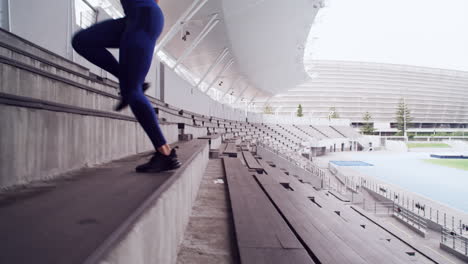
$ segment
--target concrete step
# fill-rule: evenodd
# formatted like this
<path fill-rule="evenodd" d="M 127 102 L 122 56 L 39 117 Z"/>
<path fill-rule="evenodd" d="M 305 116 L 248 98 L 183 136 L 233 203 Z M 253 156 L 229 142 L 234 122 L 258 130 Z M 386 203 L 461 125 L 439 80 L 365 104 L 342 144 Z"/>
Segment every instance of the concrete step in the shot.
<path fill-rule="evenodd" d="M 0 80 L 0 92 L 4 94 L 26 97 L 78 107 L 109 112 L 114 112 L 113 108 L 120 98 L 116 89 L 108 86 L 102 86 L 96 87 L 95 83 L 80 77 L 74 76 L 81 80 L 72 81 L 72 75 L 66 78 L 28 65 L 17 63 L 10 63 L 0 59 L 0 70 L 2 77 Z M 133 116 L 128 108 L 120 113 L 129 116 Z M 82 83 L 85 82 L 94 85 L 94 87 Z"/>
<path fill-rule="evenodd" d="M 191 264 L 195 263 L 212 264 L 217 264 L 240 263 L 236 246 L 236 242 L 232 220 L 225 176 L 221 159 L 210 159 L 206 168 L 192 212 L 189 223 L 185 232 L 184 239 L 180 246 L 177 260 L 177 264 Z"/>
<path fill-rule="evenodd" d="M 73 108 L 33 101 L 0 98 L 0 117 L 2 121 L 0 133 L 0 189 L 44 179 L 54 178 L 58 175 L 85 167 L 94 165 L 150 150 L 152 145 L 148 138 L 135 119 L 121 115 L 78 108 Z M 177 141 L 178 133 L 177 124 L 162 123 L 161 127 L 166 139 L 170 143 Z"/>
<path fill-rule="evenodd" d="M 69 60 L 35 44 L 5 30 L 0 28 L 0 46 L 3 49 L 14 50 L 15 53 L 19 54 L 24 53 L 26 57 L 34 53 L 34 57 L 44 60 L 83 75 L 89 75 L 89 70 L 82 66 Z"/>
<path fill-rule="evenodd" d="M 105 96 L 98 103 L 104 101 L 113 102 L 119 98 L 118 84 L 108 79 L 101 79 L 90 73 L 88 69 L 84 68 L 78 64 L 72 62 L 6 31 L 0 30 L 0 70 L 2 78 L 1 88 L 1 92 L 23 96 L 29 96 L 40 99 L 51 99 L 52 96 L 57 96 L 56 101 L 65 99 L 60 92 L 78 101 L 83 99 L 81 95 L 75 93 L 84 93 L 90 96 Z M 149 97 L 153 104 L 169 108 L 163 103 L 154 98 Z M 70 91 L 62 89 L 65 86 L 70 86 L 80 92 L 71 93 Z M 87 97 L 85 101 L 94 103 L 98 99 L 88 100 Z M 57 60 L 66 62 L 57 64 Z M 45 54 L 43 57 L 36 54 Z"/>
<path fill-rule="evenodd" d="M 17 191 L 2 195 L 0 199 L 0 232 L 5 239 L 0 240 L 0 263 L 68 263 L 72 264 L 93 263 L 174 263 L 177 255 L 177 248 L 182 239 L 201 180 L 204 171 L 208 162 L 208 140 L 193 140 L 189 142 L 177 143 L 177 154 L 183 165 L 177 170 L 155 174 L 136 173 L 134 169 L 136 165 L 146 162 L 148 155 L 136 155 L 97 167 L 81 170 L 65 178 L 61 178 L 38 185 L 31 186 L 29 195 L 16 195 Z"/>
<path fill-rule="evenodd" d="M 43 58 L 39 58 L 32 54 L 18 50 L 8 46 L 0 45 L 0 70 L 2 77 L 0 85 L 0 92 L 21 96 L 25 96 L 60 103 L 81 107 L 88 107 L 96 110 L 113 111 L 114 106 L 120 98 L 119 94 L 118 85 L 106 79 L 101 80 L 76 72 L 57 64 L 52 63 Z M 161 119 L 164 118 L 169 122 L 190 124 L 198 123 L 202 126 L 208 126 L 213 127 L 217 125 L 211 123 L 207 117 L 172 107 L 154 98 L 148 96 L 148 98 L 158 110 Z M 131 111 L 127 109 L 122 112 L 127 115 L 132 116 Z"/>

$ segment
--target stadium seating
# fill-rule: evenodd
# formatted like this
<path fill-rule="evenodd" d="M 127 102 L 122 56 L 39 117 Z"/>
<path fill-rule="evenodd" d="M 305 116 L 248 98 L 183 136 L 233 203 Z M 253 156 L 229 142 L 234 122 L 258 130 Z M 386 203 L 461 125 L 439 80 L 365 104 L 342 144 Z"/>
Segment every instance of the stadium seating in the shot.
<path fill-rule="evenodd" d="M 286 256 L 288 251 L 293 263 L 407 263 L 411 262 L 424 263 L 432 263 L 433 256 L 395 238 L 378 225 L 366 218 L 331 195 L 316 190 L 308 183 L 290 175 L 269 161 L 258 159 L 256 163 L 263 167 L 265 173 L 261 174 L 247 170 L 249 162 L 239 154 L 237 158 L 223 158 L 233 210 L 235 232 L 238 238 L 237 243 L 242 263 L 285 263 L 278 255 Z M 301 245 L 291 236 L 290 232 L 294 233 L 299 240 Z M 308 253 L 311 259 L 304 258 L 304 250 Z M 283 218 L 285 222 L 276 215 L 277 210 Z M 272 210 L 271 203 L 277 209 Z M 270 251 L 266 252 L 267 247 Z"/>
<path fill-rule="evenodd" d="M 184 165 L 178 170 L 162 173 L 156 177 L 136 174 L 133 168 L 148 158 L 152 146 L 129 109 L 117 114 L 111 109 L 119 99 L 117 83 L 96 77 L 84 68 L 18 37 L 2 31 L 0 54 L 2 78 L 0 82 L 0 117 L 3 123 L 1 138 L 0 146 L 2 163 L 0 181 L 0 233 L 8 237 L 1 242 L 0 263 L 131 263 L 135 259 L 151 259 L 158 263 L 174 263 L 178 243 L 182 237 L 208 158 L 209 149 L 221 148 L 221 152 L 230 158 L 224 157 L 230 187 L 234 188 L 231 200 L 249 196 L 256 201 L 247 216 L 234 216 L 236 222 L 256 221 L 259 226 L 265 218 L 271 220 L 270 224 L 256 230 L 259 238 L 276 227 L 281 240 L 272 245 L 265 238 L 260 244 L 251 244 L 249 237 L 252 227 L 245 227 L 238 239 L 241 256 L 252 263 L 262 263 L 257 259 L 263 259 L 264 263 L 284 263 L 284 259 L 298 263 L 314 263 L 309 252 L 298 239 L 287 222 L 265 194 L 251 173 L 259 176 L 266 167 L 251 154 L 248 147 L 241 152 L 237 149 L 240 144 L 252 145 L 265 144 L 305 169 L 309 161 L 301 156 L 302 144 L 307 141 L 323 139 L 327 136 L 308 126 L 309 131 L 299 126 L 253 123 L 202 115 L 172 106 L 160 100 L 149 97 L 159 118 L 168 142 L 177 147 L 179 156 Z M 248 200 L 232 206 L 234 211 L 243 210 Z M 135 242 L 141 249 L 127 254 L 129 248 L 135 247 Z"/>

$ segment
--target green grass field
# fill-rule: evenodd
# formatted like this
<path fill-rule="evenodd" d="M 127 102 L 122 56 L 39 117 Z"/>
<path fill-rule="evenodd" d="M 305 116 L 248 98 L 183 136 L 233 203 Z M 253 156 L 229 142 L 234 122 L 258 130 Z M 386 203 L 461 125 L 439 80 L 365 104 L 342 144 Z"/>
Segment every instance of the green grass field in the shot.
<path fill-rule="evenodd" d="M 407 143 L 408 148 L 450 148 L 450 145 L 443 143 Z"/>
<path fill-rule="evenodd" d="M 424 161 L 434 164 L 448 167 L 461 169 L 463 170 L 467 170 L 468 172 L 468 159 L 425 159 Z"/>

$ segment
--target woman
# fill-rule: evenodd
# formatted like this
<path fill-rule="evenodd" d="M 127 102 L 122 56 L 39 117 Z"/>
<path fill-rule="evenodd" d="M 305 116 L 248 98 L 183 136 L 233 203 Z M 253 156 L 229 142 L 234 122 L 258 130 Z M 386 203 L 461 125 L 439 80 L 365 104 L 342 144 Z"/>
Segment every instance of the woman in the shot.
<path fill-rule="evenodd" d="M 174 149 L 170 148 L 165 139 L 159 126 L 156 114 L 151 104 L 145 96 L 143 88 L 147 88 L 147 84 L 143 83 L 150 68 L 156 41 L 163 29 L 164 18 L 161 10 L 158 5 L 159 0 L 120 0 L 125 13 L 125 18 L 104 21 L 79 32 L 73 37 L 72 44 L 75 50 L 86 59 L 117 77 L 120 83 L 121 101 L 115 109 L 119 111 L 129 105 L 136 118 L 150 139 L 156 150 L 150 161 L 137 167 L 136 172 L 157 172 L 175 169 L 181 166 Z M 106 48 L 120 48 L 119 63 Z"/>

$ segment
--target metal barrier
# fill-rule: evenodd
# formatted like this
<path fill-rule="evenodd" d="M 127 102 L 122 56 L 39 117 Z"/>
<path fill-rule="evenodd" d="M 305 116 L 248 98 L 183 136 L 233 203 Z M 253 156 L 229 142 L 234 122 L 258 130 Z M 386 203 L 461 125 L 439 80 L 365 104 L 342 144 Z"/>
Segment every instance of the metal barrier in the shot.
<path fill-rule="evenodd" d="M 370 201 L 365 199 L 364 198 L 362 203 L 355 203 L 353 204 L 360 205 L 366 212 L 371 212 L 378 215 L 391 215 L 394 211 L 394 203 L 392 202 L 384 202 Z"/>
<path fill-rule="evenodd" d="M 402 220 L 416 228 L 417 228 L 424 231 L 426 230 L 428 226 L 427 223 L 427 219 L 418 215 L 407 209 L 395 203 L 393 203 L 393 213 Z"/>
<path fill-rule="evenodd" d="M 458 234 L 455 231 L 444 228 L 442 228 L 441 237 L 441 243 L 449 247 L 466 256 L 468 256 L 468 237 Z"/>
<path fill-rule="evenodd" d="M 456 230 L 461 235 L 468 234 L 468 225 L 464 224 L 461 219 L 455 220 L 455 216 L 451 216 L 445 212 L 435 209 L 423 203 L 413 199 L 409 197 L 402 192 L 396 192 L 394 191 L 386 185 L 367 180 L 361 178 L 361 187 L 366 188 L 367 190 L 377 194 L 387 199 L 392 201 L 396 204 L 415 215 L 433 223 L 445 228 L 451 227 L 452 230 Z"/>

